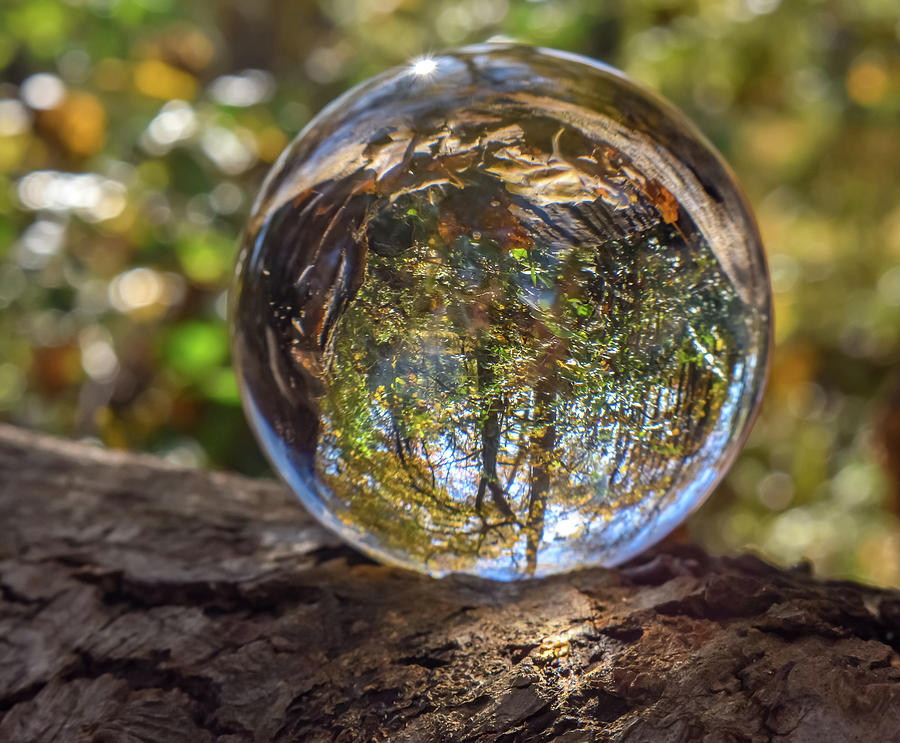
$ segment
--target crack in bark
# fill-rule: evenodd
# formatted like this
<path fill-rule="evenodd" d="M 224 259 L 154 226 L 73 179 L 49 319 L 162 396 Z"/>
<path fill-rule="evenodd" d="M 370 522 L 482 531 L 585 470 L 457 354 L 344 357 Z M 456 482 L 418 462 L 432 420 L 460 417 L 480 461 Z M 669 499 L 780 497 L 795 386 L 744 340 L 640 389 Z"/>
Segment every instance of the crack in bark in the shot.
<path fill-rule="evenodd" d="M 4 715 L 16 705 L 27 702 L 35 698 L 43 689 L 47 685 L 47 681 L 41 681 L 29 685 L 15 692 L 0 698 L 0 722 L 2 722 Z"/>
<path fill-rule="evenodd" d="M 217 724 L 214 718 L 221 707 L 220 690 L 215 682 L 201 675 L 188 675 L 176 668 L 163 666 L 169 659 L 168 653 L 155 653 L 150 657 L 98 658 L 80 649 L 76 654 L 76 658 L 60 675 L 61 680 L 68 681 L 79 679 L 95 679 L 107 674 L 124 681 L 134 690 L 156 689 L 165 691 L 177 689 L 187 695 L 195 704 L 195 712 L 191 716 L 198 727 L 215 735 L 249 734 L 248 730 L 240 726 Z"/>
<path fill-rule="evenodd" d="M 73 579 L 100 588 L 102 601 L 110 606 L 124 605 L 136 609 L 167 606 L 200 607 L 211 616 L 246 611 L 261 613 L 276 612 L 284 607 L 316 603 L 322 599 L 324 593 L 315 586 L 301 584 L 282 576 L 269 581 L 249 586 L 226 580 L 194 581 L 149 581 L 130 578 L 123 571 L 101 572 L 82 571 L 70 574 Z"/>

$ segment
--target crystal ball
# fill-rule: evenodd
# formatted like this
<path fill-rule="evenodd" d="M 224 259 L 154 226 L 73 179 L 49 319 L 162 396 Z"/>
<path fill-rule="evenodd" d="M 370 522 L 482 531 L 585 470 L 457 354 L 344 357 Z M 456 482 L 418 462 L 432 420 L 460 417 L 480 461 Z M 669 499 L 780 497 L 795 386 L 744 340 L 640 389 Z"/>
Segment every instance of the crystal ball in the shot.
<path fill-rule="evenodd" d="M 753 216 L 727 165 L 682 114 L 611 67 L 574 54 L 494 42 L 419 59 L 358 85 L 324 108 L 292 142 L 268 175 L 248 221 L 231 298 L 234 356 L 247 415 L 270 461 L 315 517 L 354 546 L 381 561 L 438 575 L 459 572 L 506 580 L 621 562 L 663 538 L 706 498 L 740 448 L 760 400 L 771 341 L 771 294 L 763 249 Z"/>

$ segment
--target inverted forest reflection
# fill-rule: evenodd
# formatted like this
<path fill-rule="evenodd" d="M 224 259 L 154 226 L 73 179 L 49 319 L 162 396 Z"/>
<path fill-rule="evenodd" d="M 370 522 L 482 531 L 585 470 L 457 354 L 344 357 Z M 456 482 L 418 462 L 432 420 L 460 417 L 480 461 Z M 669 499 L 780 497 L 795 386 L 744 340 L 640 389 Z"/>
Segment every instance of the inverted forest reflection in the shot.
<path fill-rule="evenodd" d="M 248 358 L 264 359 L 275 383 L 245 360 L 244 377 L 254 404 L 288 451 L 292 466 L 316 472 L 304 481 L 344 529 L 391 559 L 439 573 L 460 570 L 505 578 L 619 561 L 665 526 L 665 512 L 682 513 L 704 495 L 718 474 L 725 451 L 742 432 L 759 387 L 759 364 L 767 339 L 765 311 L 742 298 L 702 232 L 664 184 L 637 169 L 628 154 L 546 110 L 529 113 L 492 99 L 465 116 L 424 115 L 414 129 L 394 127 L 370 140 L 339 176 L 320 181 L 274 208 L 247 239 L 236 317 Z M 277 174 L 266 193 L 284 191 L 292 176 Z"/>

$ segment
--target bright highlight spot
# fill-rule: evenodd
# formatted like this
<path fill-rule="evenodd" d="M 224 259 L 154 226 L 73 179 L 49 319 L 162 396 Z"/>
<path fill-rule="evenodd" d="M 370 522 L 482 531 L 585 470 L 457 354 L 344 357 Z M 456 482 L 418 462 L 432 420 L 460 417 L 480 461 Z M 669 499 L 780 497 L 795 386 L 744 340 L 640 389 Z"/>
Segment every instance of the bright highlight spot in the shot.
<path fill-rule="evenodd" d="M 52 257 L 60 252 L 64 244 L 66 228 L 65 220 L 48 214 L 48 218 L 39 218 L 24 231 L 19 241 L 18 250 L 18 262 L 21 267 L 27 269 L 39 269 L 46 265 Z"/>
<path fill-rule="evenodd" d="M 66 91 L 64 83 L 57 76 L 47 73 L 38 73 L 27 78 L 23 83 L 21 89 L 21 99 L 31 108 L 37 110 L 48 110 L 57 107 L 64 99 Z"/>
<path fill-rule="evenodd" d="M 18 192 L 21 203 L 27 208 L 33 210 L 45 210 L 61 213 L 73 212 L 86 221 L 95 222 L 111 219 L 121 214 L 127 203 L 125 186 L 117 181 L 92 173 L 75 174 L 56 171 L 35 171 L 26 175 L 19 181 Z"/>
<path fill-rule="evenodd" d="M 237 74 L 223 75 L 213 81 L 209 87 L 209 95 L 220 104 L 236 107 L 246 107 L 255 105 L 269 100 L 274 92 L 275 86 L 273 75 L 265 71 L 256 69 L 249 69 Z"/>
<path fill-rule="evenodd" d="M 108 382 L 114 377 L 119 368 L 119 363 L 111 342 L 111 337 L 108 331 L 100 326 L 89 326 L 79 333 L 79 344 L 81 352 L 82 367 L 87 375 L 98 382 Z"/>
<path fill-rule="evenodd" d="M 12 99 L 0 100 L 0 137 L 7 136 L 13 136 L 26 132 L 30 124 L 30 117 L 28 111 L 19 101 Z"/>
<path fill-rule="evenodd" d="M 128 271 L 115 278 L 110 285 L 109 296 L 111 305 L 118 310 L 124 312 L 152 305 L 160 301 L 164 294 L 164 283 L 158 273 L 152 269 L 141 267 Z"/>
<path fill-rule="evenodd" d="M 146 150 L 152 154 L 161 155 L 169 151 L 174 144 L 192 136 L 197 129 L 198 124 L 196 115 L 192 107 L 183 100 L 174 100 L 166 103 L 154 119 L 149 124 L 141 140 L 142 144 Z"/>
<path fill-rule="evenodd" d="M 437 71 L 438 67 L 438 62 L 434 59 L 430 57 L 422 57 L 413 61 L 410 68 L 413 75 L 420 77 L 429 77 Z"/>
<path fill-rule="evenodd" d="M 202 149 L 221 171 L 229 175 L 236 175 L 245 171 L 255 163 L 257 159 L 256 145 L 252 134 L 244 130 L 232 131 L 219 125 L 206 131 L 203 136 L 201 142 Z"/>

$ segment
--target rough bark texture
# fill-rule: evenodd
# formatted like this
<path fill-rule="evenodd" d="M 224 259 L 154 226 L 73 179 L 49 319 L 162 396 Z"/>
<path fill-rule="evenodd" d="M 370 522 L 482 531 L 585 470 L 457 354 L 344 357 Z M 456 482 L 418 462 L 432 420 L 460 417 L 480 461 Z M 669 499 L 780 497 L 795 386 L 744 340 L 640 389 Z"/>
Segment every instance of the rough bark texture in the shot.
<path fill-rule="evenodd" d="M 900 741 L 900 594 L 814 579 L 803 569 L 779 570 L 752 557 L 718 558 L 684 547 L 649 554 L 618 571 L 590 570 L 558 578 L 511 585 L 460 577 L 438 581 L 371 563 L 336 543 L 276 484 L 179 469 L 148 457 L 105 452 L 0 426 L 0 741 L 191 741 L 554 741 L 558 743 L 597 741 Z"/>

